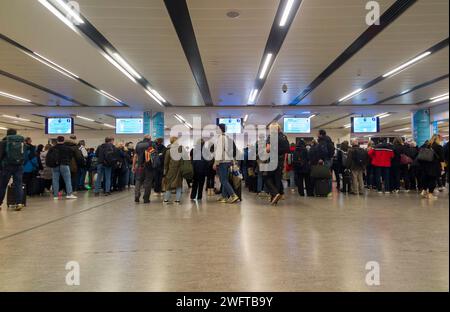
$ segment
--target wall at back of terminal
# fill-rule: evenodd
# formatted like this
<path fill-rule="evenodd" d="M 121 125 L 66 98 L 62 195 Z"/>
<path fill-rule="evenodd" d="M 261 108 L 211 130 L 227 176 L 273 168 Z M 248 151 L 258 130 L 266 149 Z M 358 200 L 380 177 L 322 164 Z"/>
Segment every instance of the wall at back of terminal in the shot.
<path fill-rule="evenodd" d="M 136 143 L 142 139 L 142 135 L 116 135 L 114 129 L 111 130 L 76 130 L 75 134 L 78 140 L 85 140 L 88 147 L 96 147 L 104 142 L 105 137 L 110 136 L 114 137 L 116 142 L 132 142 Z M 31 137 L 34 145 L 42 144 L 46 144 L 50 138 L 56 138 L 56 135 L 47 135 L 41 130 L 18 130 L 19 133 L 25 137 Z M 349 131 L 336 130 L 332 129 L 327 131 L 327 132 L 333 140 L 338 143 L 350 138 Z M 303 135 L 291 134 L 287 135 L 290 142 L 295 142 L 297 137 L 317 137 L 317 130 L 312 130 L 311 134 L 301 134 Z M 184 139 L 182 144 L 193 145 L 192 139 L 188 138 Z M 165 137 L 165 144 L 168 144 L 170 132 L 166 130 Z M 242 148 L 243 143 L 238 143 L 238 147 Z M 249 141 L 250 144 L 254 142 Z"/>

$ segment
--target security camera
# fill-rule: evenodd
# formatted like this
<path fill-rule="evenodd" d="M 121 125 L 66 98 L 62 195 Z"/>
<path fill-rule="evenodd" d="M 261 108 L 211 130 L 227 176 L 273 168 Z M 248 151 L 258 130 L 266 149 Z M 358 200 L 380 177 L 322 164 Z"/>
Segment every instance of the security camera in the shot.
<path fill-rule="evenodd" d="M 285 84 L 283 84 L 282 87 L 282 92 L 285 93 L 288 91 L 288 86 Z"/>

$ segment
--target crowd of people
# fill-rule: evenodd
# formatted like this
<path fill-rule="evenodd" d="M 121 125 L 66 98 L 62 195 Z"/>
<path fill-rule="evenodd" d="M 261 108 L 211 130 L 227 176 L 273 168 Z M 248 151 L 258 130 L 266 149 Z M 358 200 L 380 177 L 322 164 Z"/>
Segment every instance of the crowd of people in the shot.
<path fill-rule="evenodd" d="M 26 204 L 26 197 L 51 193 L 55 200 L 65 199 L 72 200 L 77 198 L 77 192 L 90 191 L 96 196 L 108 196 L 134 186 L 134 202 L 150 203 L 152 190 L 162 197 L 163 204 L 181 203 L 184 181 L 190 186 L 190 200 L 201 201 L 205 192 L 209 196 L 218 195 L 217 202 L 233 204 L 242 200 L 242 184 L 251 192 L 270 197 L 270 204 L 275 205 L 284 198 L 286 189 L 296 190 L 300 196 L 329 196 L 332 191 L 332 180 L 334 175 L 337 191 L 362 196 L 370 189 L 382 194 L 398 193 L 403 188 L 405 192 L 418 191 L 424 198 L 432 199 L 436 188 L 442 192 L 448 180 L 448 142 L 443 146 L 441 137 L 436 135 L 419 147 L 412 141 L 395 138 L 392 143 L 382 138 L 377 144 L 370 142 L 363 148 L 358 140 L 346 141 L 335 145 L 324 129 L 320 130 L 317 139 L 308 142 L 299 138 L 295 144 L 290 143 L 278 124 L 274 124 L 269 127 L 272 134 L 278 134 L 275 147 L 269 137 L 260 137 L 256 143 L 240 151 L 236 146 L 233 138 L 226 134 L 226 125 L 218 125 L 218 134 L 214 144 L 207 145 L 203 140 L 197 141 L 192 149 L 179 143 L 177 137 L 171 137 L 169 146 L 165 146 L 162 137 L 154 140 L 147 135 L 135 145 L 131 142 L 116 144 L 113 137 L 106 137 L 103 144 L 95 148 L 87 148 L 85 140 L 79 140 L 72 134 L 68 139 L 59 135 L 53 144 L 33 146 L 31 138 L 23 138 L 13 129 L 8 129 L 6 136 L 0 143 L 0 209 L 7 193 L 7 204 L 17 210 L 21 210 Z M 206 148 L 215 157 L 207 158 L 202 151 Z M 269 157 L 260 157 L 262 149 Z M 276 157 L 275 166 L 270 166 L 273 161 Z M 175 201 L 170 200 L 175 194 Z"/>

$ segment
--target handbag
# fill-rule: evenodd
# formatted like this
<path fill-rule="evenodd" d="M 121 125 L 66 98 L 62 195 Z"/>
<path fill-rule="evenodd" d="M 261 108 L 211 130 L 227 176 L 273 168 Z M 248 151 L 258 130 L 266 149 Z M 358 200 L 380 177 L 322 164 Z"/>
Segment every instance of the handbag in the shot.
<path fill-rule="evenodd" d="M 420 149 L 418 154 L 417 158 L 419 161 L 428 162 L 433 162 L 435 154 L 434 150 L 431 148 L 427 148 L 425 147 Z"/>
<path fill-rule="evenodd" d="M 400 157 L 400 164 L 405 165 L 409 165 L 413 163 L 413 159 L 407 155 L 405 154 L 401 154 Z"/>

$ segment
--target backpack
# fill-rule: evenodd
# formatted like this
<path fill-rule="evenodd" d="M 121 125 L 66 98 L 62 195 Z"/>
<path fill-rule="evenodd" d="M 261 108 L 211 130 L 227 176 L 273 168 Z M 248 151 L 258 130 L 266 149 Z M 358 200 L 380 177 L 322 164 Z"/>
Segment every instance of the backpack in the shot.
<path fill-rule="evenodd" d="M 305 161 L 302 157 L 301 155 L 301 151 L 295 151 L 293 154 L 292 159 L 293 165 L 296 167 L 302 167 L 304 165 Z"/>
<path fill-rule="evenodd" d="M 160 168 L 162 163 L 161 158 L 157 151 L 156 150 L 152 145 L 145 150 L 145 163 L 147 166 L 151 166 L 151 168 L 155 169 Z"/>
<path fill-rule="evenodd" d="M 327 143 L 319 143 L 318 146 L 318 155 L 320 159 L 325 160 L 329 159 L 329 153 L 327 145 Z M 334 150 L 333 153 L 334 155 Z"/>
<path fill-rule="evenodd" d="M 59 150 L 55 147 L 51 147 L 48 151 L 48 152 L 46 156 L 45 161 L 46 166 L 50 168 L 54 168 L 59 166 Z"/>
<path fill-rule="evenodd" d="M 108 167 L 117 168 L 118 163 L 121 161 L 119 161 L 118 152 L 117 154 L 115 148 L 111 148 L 111 149 L 106 150 L 104 154 L 104 165 Z"/>
<path fill-rule="evenodd" d="M 281 135 L 280 137 L 279 135 L 278 150 L 279 148 L 278 154 L 281 155 L 287 154 L 290 153 L 290 144 L 286 136 L 285 135 Z"/>
<path fill-rule="evenodd" d="M 345 167 L 347 166 L 348 154 L 348 152 L 341 151 L 342 153 L 342 166 Z"/>
<path fill-rule="evenodd" d="M 403 165 L 409 165 L 413 163 L 413 159 L 407 155 L 405 154 L 401 154 L 400 157 L 400 164 Z"/>
<path fill-rule="evenodd" d="M 365 151 L 360 148 L 357 148 L 353 150 L 352 155 L 352 160 L 355 165 L 359 167 L 363 167 L 366 164 L 367 160 L 367 155 Z"/>
<path fill-rule="evenodd" d="M 24 146 L 24 139 L 22 136 L 16 135 L 10 135 L 6 137 L 5 149 L 6 155 L 5 160 L 6 164 L 11 165 L 23 165 L 25 159 L 24 154 L 25 153 Z"/>

